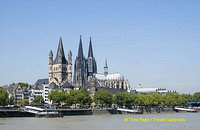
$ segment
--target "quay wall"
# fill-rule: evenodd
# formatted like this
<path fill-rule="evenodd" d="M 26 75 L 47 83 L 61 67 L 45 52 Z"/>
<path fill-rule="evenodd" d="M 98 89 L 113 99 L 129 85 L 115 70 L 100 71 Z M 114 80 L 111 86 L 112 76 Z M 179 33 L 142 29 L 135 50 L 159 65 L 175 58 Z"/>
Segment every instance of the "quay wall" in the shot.
<path fill-rule="evenodd" d="M 6 111 L 6 110 L 1 111 L 0 109 L 0 118 L 11 117 L 35 117 L 35 114 L 25 112 L 17 110 L 10 110 Z"/>
<path fill-rule="evenodd" d="M 108 108 L 106 109 L 63 109 L 55 110 L 53 111 L 58 111 L 60 113 L 64 116 L 68 116 L 83 115 L 98 115 L 115 114 L 127 114 L 127 112 L 123 112 L 117 111 L 117 109 Z M 0 110 L 0 118 L 5 117 L 35 117 L 35 114 L 30 113 L 18 110 Z M 136 114 L 154 113 L 158 113 L 156 109 L 154 108 L 150 108 L 150 112 L 151 111 L 150 113 L 148 108 L 146 112 L 146 110 L 144 107 L 143 112 L 139 112 Z M 171 108 L 163 108 L 162 110 L 161 108 L 159 113 L 169 112 L 173 112 L 173 109 Z"/>
<path fill-rule="evenodd" d="M 92 109 L 92 114 L 95 115 L 109 114 L 118 114 L 118 111 L 116 109 L 112 109 L 110 108 L 108 109 Z"/>

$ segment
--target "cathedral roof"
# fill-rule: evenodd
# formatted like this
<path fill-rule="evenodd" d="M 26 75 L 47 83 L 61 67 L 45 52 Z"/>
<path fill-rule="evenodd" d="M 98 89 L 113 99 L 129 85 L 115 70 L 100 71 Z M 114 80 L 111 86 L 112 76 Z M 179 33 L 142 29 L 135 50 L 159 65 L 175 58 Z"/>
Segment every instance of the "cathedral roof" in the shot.
<path fill-rule="evenodd" d="M 93 58 L 93 51 L 92 47 L 91 36 L 90 38 L 89 49 L 88 54 L 88 58 L 91 57 Z"/>
<path fill-rule="evenodd" d="M 59 55 L 61 55 L 62 59 L 61 63 L 64 64 L 66 64 L 66 60 L 63 47 L 62 38 L 60 37 L 59 43 L 57 51 L 57 54 L 55 59 L 53 63 L 56 64 L 60 63 L 58 61 Z"/>
<path fill-rule="evenodd" d="M 100 80 L 110 80 L 123 79 L 123 75 L 122 77 L 119 73 L 114 73 L 112 74 L 105 75 L 103 74 L 96 74 L 96 78 Z"/>

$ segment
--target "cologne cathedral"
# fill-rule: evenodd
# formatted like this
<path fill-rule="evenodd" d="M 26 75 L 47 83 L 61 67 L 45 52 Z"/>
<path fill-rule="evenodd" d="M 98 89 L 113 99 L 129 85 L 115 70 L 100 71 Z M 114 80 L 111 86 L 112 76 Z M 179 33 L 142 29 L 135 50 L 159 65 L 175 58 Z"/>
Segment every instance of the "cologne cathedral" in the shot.
<path fill-rule="evenodd" d="M 89 83 L 88 82 L 89 77 L 92 76 L 92 75 L 97 73 L 97 66 L 96 61 L 93 55 L 92 42 L 90 37 L 90 40 L 89 45 L 88 56 L 89 57 L 85 58 L 83 53 L 82 40 L 80 35 L 79 47 L 78 50 L 78 55 L 75 60 L 74 69 L 74 74 L 73 85 L 78 87 L 79 86 L 88 86 Z"/>

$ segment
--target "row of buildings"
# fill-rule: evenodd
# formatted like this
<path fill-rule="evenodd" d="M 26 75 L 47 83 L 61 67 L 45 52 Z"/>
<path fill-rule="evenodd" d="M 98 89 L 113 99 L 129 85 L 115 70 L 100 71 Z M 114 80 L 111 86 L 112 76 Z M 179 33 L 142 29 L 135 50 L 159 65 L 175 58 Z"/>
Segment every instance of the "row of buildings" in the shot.
<path fill-rule="evenodd" d="M 22 99 L 28 100 L 27 101 L 31 104 L 36 97 L 41 97 L 43 98 L 45 103 L 51 104 L 52 102 L 48 99 L 48 95 L 52 90 L 59 89 L 60 91 L 64 91 L 68 92 L 70 90 L 74 88 L 54 88 L 48 84 L 48 80 L 40 79 L 34 85 L 30 85 L 25 87 L 26 86 L 22 87 L 20 84 L 14 84 L 14 83 L 6 87 L 7 92 L 9 93 L 9 98 L 14 100 L 14 104 L 20 104 Z M 148 93 L 148 94 L 156 92 L 160 94 L 168 93 L 169 92 L 175 93 L 177 92 L 173 90 L 169 90 L 165 88 L 144 88 L 139 85 L 139 87 L 135 89 L 131 90 L 130 89 L 130 93 L 139 94 L 144 93 Z M 103 87 L 101 88 L 97 87 L 97 89 L 103 89 L 109 91 L 111 91 L 113 94 L 119 91 L 118 89 L 114 89 Z M 92 93 L 92 89 L 89 88 L 88 90 Z M 123 92 L 125 92 L 125 89 L 120 90 Z"/>
<path fill-rule="evenodd" d="M 9 99 L 12 99 L 15 105 L 16 104 L 20 104 L 22 100 L 23 99 L 24 99 L 30 103 L 32 103 L 35 98 L 38 97 L 42 97 L 44 99 L 45 103 L 51 103 L 48 98 L 48 94 L 50 90 L 51 91 L 48 84 L 37 85 L 21 86 L 20 84 L 16 84 L 14 83 L 6 87 L 6 89 L 9 95 Z"/>

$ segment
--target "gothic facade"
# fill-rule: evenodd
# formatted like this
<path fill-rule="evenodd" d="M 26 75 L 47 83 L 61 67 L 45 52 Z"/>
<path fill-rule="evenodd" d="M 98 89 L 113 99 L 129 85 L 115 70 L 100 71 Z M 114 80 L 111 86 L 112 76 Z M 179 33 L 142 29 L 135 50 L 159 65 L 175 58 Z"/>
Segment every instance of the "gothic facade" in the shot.
<path fill-rule="evenodd" d="M 59 87 L 63 86 L 65 84 L 72 84 L 72 53 L 73 52 L 69 51 L 68 56 L 68 61 L 65 57 L 65 55 L 63 47 L 62 38 L 60 38 L 58 47 L 56 56 L 54 60 L 53 59 L 53 53 L 54 52 L 50 51 L 49 56 L 49 84 L 53 83 Z"/>
<path fill-rule="evenodd" d="M 108 70 L 107 59 L 105 59 L 104 72 L 103 74 L 97 73 L 99 74 L 95 74 L 95 75 L 97 82 L 97 86 L 100 87 L 104 87 L 114 89 L 126 90 L 130 90 L 130 84 L 128 80 L 125 80 L 123 76 L 122 76 L 118 73 L 108 73 Z"/>
<path fill-rule="evenodd" d="M 85 58 L 83 53 L 82 40 L 80 35 L 79 47 L 78 50 L 78 55 L 75 60 L 74 69 L 74 74 L 73 85 L 76 86 L 86 86 L 88 85 L 88 81 L 89 77 L 94 76 L 92 75 L 97 73 L 97 66 L 96 61 L 93 55 L 92 42 L 90 37 L 89 47 L 88 56 L 89 57 Z"/>

